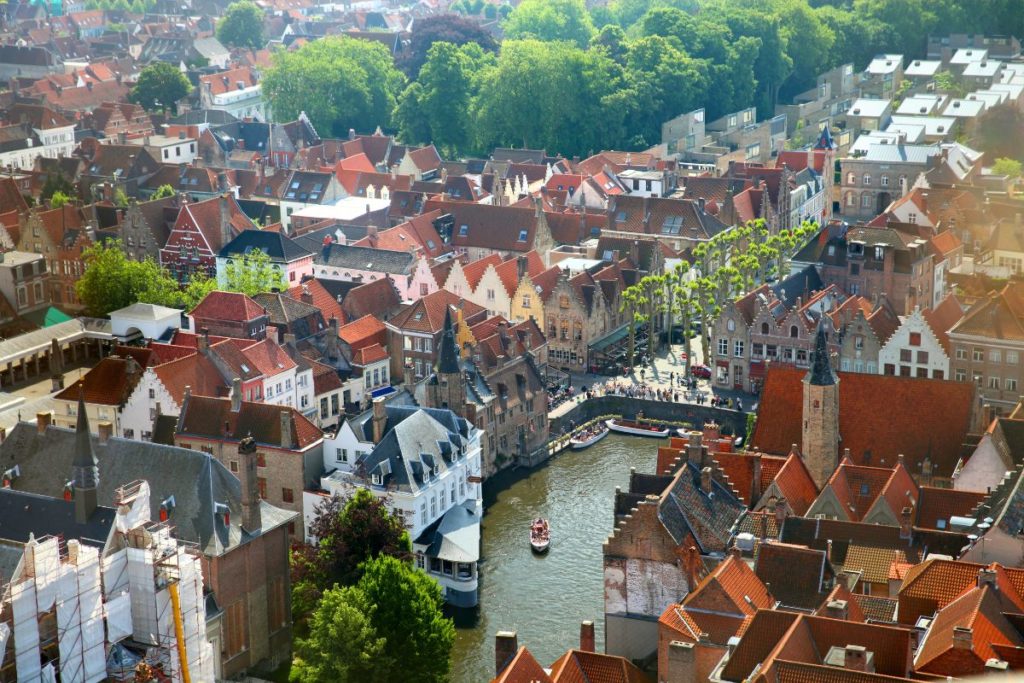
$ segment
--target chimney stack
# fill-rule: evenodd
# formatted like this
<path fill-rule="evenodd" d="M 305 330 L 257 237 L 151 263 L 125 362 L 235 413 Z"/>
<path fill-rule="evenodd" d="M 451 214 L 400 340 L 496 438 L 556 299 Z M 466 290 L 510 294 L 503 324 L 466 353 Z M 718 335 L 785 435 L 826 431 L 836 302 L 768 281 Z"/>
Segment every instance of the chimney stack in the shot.
<path fill-rule="evenodd" d="M 495 675 L 498 676 L 505 669 L 515 656 L 518 650 L 517 632 L 513 631 L 498 631 L 495 636 Z"/>
<path fill-rule="evenodd" d="M 310 305 L 313 305 L 313 297 L 309 289 L 308 285 L 303 285 L 301 292 L 301 301 Z"/>
<path fill-rule="evenodd" d="M 241 484 L 242 528 L 251 534 L 258 532 L 261 528 L 260 498 L 257 467 L 258 463 L 257 448 L 255 440 L 250 435 L 239 441 L 238 452 L 241 463 L 239 477 Z"/>
<path fill-rule="evenodd" d="M 712 491 L 712 469 L 709 467 L 704 467 L 701 471 L 701 488 L 704 492 L 706 494 L 710 495 Z"/>
<path fill-rule="evenodd" d="M 372 404 L 372 419 L 373 441 L 375 444 L 380 443 L 383 437 L 387 419 L 385 407 L 385 397 L 378 397 L 373 399 Z"/>
<path fill-rule="evenodd" d="M 845 649 L 844 664 L 844 668 L 849 670 L 869 673 L 873 673 L 873 667 L 869 663 L 868 653 L 865 647 L 857 645 L 848 644 Z"/>
<path fill-rule="evenodd" d="M 848 604 L 846 600 L 837 600 L 839 599 L 829 601 L 826 606 L 825 615 L 830 618 L 842 620 L 847 620 L 849 615 Z"/>
<path fill-rule="evenodd" d="M 204 327 L 200 329 L 197 339 L 197 350 L 201 353 L 205 354 L 209 348 L 209 332 L 208 328 Z"/>
<path fill-rule="evenodd" d="M 595 627 L 593 621 L 587 620 L 581 623 L 580 634 L 580 643 L 579 650 L 585 652 L 596 652 L 595 637 Z"/>
<path fill-rule="evenodd" d="M 689 461 L 698 467 L 703 466 L 703 436 L 701 432 L 697 431 L 691 431 L 689 437 L 689 443 L 687 449 Z"/>
<path fill-rule="evenodd" d="M 292 426 L 291 409 L 285 409 L 280 412 L 280 440 L 282 448 L 292 448 Z"/>
<path fill-rule="evenodd" d="M 41 412 L 37 413 L 37 430 L 39 434 L 45 434 L 46 430 L 52 423 L 52 412 L 48 411 L 46 412 Z"/>
<path fill-rule="evenodd" d="M 102 421 L 97 424 L 98 432 L 98 444 L 106 444 L 113 435 L 113 424 L 109 421 Z"/>
<path fill-rule="evenodd" d="M 956 626 L 953 631 L 953 648 L 959 650 L 969 650 L 973 649 L 973 629 L 969 627 Z"/>
<path fill-rule="evenodd" d="M 240 378 L 236 377 L 232 379 L 231 398 L 231 411 L 235 413 L 240 411 L 242 400 L 242 382 Z"/>
<path fill-rule="evenodd" d="M 912 518 L 912 508 L 908 506 L 901 509 L 900 530 L 900 538 L 906 540 L 910 540 L 912 536 L 913 519 Z"/>
<path fill-rule="evenodd" d="M 977 587 L 989 586 L 994 589 L 997 588 L 996 578 L 997 576 L 995 570 L 984 568 L 979 570 L 977 578 Z"/>

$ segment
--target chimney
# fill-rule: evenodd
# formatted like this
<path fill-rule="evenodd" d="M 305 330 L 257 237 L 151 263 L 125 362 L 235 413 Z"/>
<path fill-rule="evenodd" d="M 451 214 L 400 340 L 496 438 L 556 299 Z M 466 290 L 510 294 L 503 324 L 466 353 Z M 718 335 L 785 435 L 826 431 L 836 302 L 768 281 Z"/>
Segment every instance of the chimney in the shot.
<path fill-rule="evenodd" d="M 37 430 L 39 434 L 44 434 L 48 426 L 50 426 L 52 422 L 52 412 L 49 411 L 45 412 L 41 412 L 37 413 Z"/>
<path fill-rule="evenodd" d="M 954 649 L 963 650 L 969 650 L 973 649 L 973 630 L 969 627 L 958 626 L 954 627 L 952 640 Z"/>
<path fill-rule="evenodd" d="M 517 273 L 519 281 L 524 280 L 527 275 L 528 271 L 528 257 L 524 256 L 517 256 Z"/>
<path fill-rule="evenodd" d="M 332 360 L 336 360 L 339 356 L 339 323 L 337 318 L 332 316 L 329 322 L 329 332 L 327 337 L 326 350 L 327 357 Z"/>
<path fill-rule="evenodd" d="M 789 513 L 789 507 L 785 497 L 780 497 L 776 503 L 775 510 L 775 516 L 779 535 L 781 536 L 782 527 Z"/>
<path fill-rule="evenodd" d="M 303 285 L 300 298 L 302 302 L 313 306 L 313 297 L 309 289 L 308 285 Z"/>
<path fill-rule="evenodd" d="M 514 658 L 518 650 L 517 632 L 513 631 L 498 631 L 495 636 L 495 676 L 499 675 Z"/>
<path fill-rule="evenodd" d="M 415 383 L 414 372 L 414 366 L 410 363 L 406 363 L 403 367 L 403 385 L 411 390 Z"/>
<path fill-rule="evenodd" d="M 204 327 L 200 329 L 200 332 L 197 339 L 197 350 L 201 353 L 205 354 L 209 348 L 209 332 L 208 328 Z"/>
<path fill-rule="evenodd" d="M 258 461 L 256 441 L 250 435 L 239 441 L 238 452 L 241 463 L 239 474 L 241 485 L 242 529 L 253 535 L 261 529 L 261 522 L 260 499 L 257 467 Z"/>
<path fill-rule="evenodd" d="M 699 213 L 703 215 L 706 211 L 706 201 L 704 197 L 699 197 L 697 202 L 698 208 Z"/>
<path fill-rule="evenodd" d="M 665 683 L 692 683 L 697 680 L 695 662 L 695 643 L 680 641 L 670 641 L 668 648 L 667 672 L 664 679 Z"/>
<path fill-rule="evenodd" d="M 815 155 L 813 146 L 809 146 L 807 152 L 807 166 L 810 170 L 814 168 L 814 163 Z"/>
<path fill-rule="evenodd" d="M 285 409 L 280 412 L 280 443 L 283 448 L 292 448 L 292 418 L 290 409 Z"/>
<path fill-rule="evenodd" d="M 993 569 L 984 568 L 979 570 L 977 578 L 977 587 L 989 586 L 995 589 L 997 588 L 996 579 L 996 573 Z"/>
<path fill-rule="evenodd" d="M 703 444 L 702 446 L 703 437 L 702 433 L 697 431 L 691 431 L 689 437 L 689 443 L 687 449 L 689 461 L 699 468 L 703 463 Z"/>
<path fill-rule="evenodd" d="M 236 377 L 232 380 L 231 397 L 231 411 L 235 413 L 240 411 L 242 400 L 242 382 L 240 378 Z"/>
<path fill-rule="evenodd" d="M 585 652 L 596 652 L 595 639 L 595 627 L 593 621 L 587 620 L 581 623 L 580 634 L 580 641 L 579 650 Z"/>
<path fill-rule="evenodd" d="M 848 604 L 846 600 L 840 600 L 839 599 L 829 601 L 826 606 L 825 615 L 830 618 L 842 620 L 847 620 L 849 615 Z"/>
<path fill-rule="evenodd" d="M 911 540 L 913 523 L 912 516 L 912 507 L 902 507 L 900 522 L 900 538 L 906 540 Z"/>
<path fill-rule="evenodd" d="M 98 444 L 106 444 L 113 435 L 113 424 L 109 421 L 102 421 L 97 424 L 98 434 Z"/>
<path fill-rule="evenodd" d="M 373 441 L 375 444 L 380 443 L 383 437 L 387 419 L 385 407 L 385 397 L 378 397 L 372 400 L 372 419 Z"/>
<path fill-rule="evenodd" d="M 220 221 L 221 247 L 226 245 L 232 240 L 231 211 L 229 196 L 227 193 L 222 193 L 219 200 L 220 210 Z"/>
<path fill-rule="evenodd" d="M 712 469 L 709 467 L 704 467 L 701 471 L 701 488 L 705 494 L 711 495 L 712 490 Z"/>
<path fill-rule="evenodd" d="M 711 447 L 713 443 L 721 438 L 721 431 L 720 427 L 716 422 L 712 420 L 713 421 L 703 424 L 703 433 L 704 437 L 708 442 L 709 447 Z"/>
<path fill-rule="evenodd" d="M 751 485 L 750 500 L 752 505 L 761 499 L 761 492 L 762 464 L 760 455 L 754 455 L 753 471 Z"/>
<path fill-rule="evenodd" d="M 849 670 L 869 673 L 873 673 L 873 667 L 869 663 L 868 653 L 865 647 L 857 645 L 850 645 L 848 644 L 845 649 L 844 662 L 844 668 Z"/>

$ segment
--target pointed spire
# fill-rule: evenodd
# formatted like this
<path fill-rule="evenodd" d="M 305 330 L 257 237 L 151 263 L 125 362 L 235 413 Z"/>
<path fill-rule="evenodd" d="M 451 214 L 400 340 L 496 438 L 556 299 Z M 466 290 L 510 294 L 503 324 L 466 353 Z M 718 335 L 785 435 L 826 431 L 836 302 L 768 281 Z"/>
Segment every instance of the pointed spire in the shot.
<path fill-rule="evenodd" d="M 832 367 L 828 348 L 824 322 L 826 316 L 822 315 L 817 328 L 815 346 L 811 358 L 811 367 L 809 373 L 810 384 L 820 386 L 827 386 L 836 384 L 838 379 Z"/>
<path fill-rule="evenodd" d="M 438 359 L 437 372 L 440 374 L 460 374 L 459 355 L 451 315 L 451 307 L 446 305 L 446 314 L 441 339 Z"/>
<path fill-rule="evenodd" d="M 98 470 L 95 457 L 93 452 L 88 420 L 84 398 L 84 391 L 80 388 L 79 395 L 74 457 L 72 465 L 73 471 L 73 480 L 75 488 L 83 489 L 96 487 L 98 483 Z"/>

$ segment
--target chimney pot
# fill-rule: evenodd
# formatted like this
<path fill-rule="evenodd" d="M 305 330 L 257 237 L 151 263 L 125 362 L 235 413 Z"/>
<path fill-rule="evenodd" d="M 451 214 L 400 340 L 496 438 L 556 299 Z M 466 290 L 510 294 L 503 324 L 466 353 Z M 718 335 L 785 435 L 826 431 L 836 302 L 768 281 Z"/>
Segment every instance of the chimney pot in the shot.
<path fill-rule="evenodd" d="M 587 620 L 581 623 L 580 634 L 580 644 L 579 649 L 584 652 L 596 652 L 595 641 L 595 629 L 593 621 Z"/>
<path fill-rule="evenodd" d="M 498 631 L 495 636 L 495 676 L 499 675 L 512 660 L 515 656 L 518 650 L 517 632 L 513 631 Z"/>
<path fill-rule="evenodd" d="M 372 418 L 373 440 L 375 444 L 380 443 L 383 437 L 387 419 L 385 405 L 385 397 L 378 397 L 373 399 L 372 404 Z"/>
<path fill-rule="evenodd" d="M 969 627 L 958 626 L 954 627 L 953 636 L 953 645 L 954 649 L 969 650 L 973 648 L 973 630 Z"/>
<path fill-rule="evenodd" d="M 701 487 L 704 492 L 709 495 L 712 491 L 712 469 L 709 467 L 704 467 L 701 471 Z"/>
<path fill-rule="evenodd" d="M 52 422 L 52 411 L 45 412 L 41 412 L 37 413 L 37 429 L 39 434 L 44 434 L 48 426 L 50 426 Z"/>

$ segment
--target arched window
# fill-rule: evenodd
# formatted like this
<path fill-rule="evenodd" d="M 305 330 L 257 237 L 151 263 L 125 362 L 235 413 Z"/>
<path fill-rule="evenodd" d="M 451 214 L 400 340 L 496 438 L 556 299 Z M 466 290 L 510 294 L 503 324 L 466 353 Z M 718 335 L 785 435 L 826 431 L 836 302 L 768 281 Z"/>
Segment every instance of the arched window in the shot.
<path fill-rule="evenodd" d="M 797 338 L 799 335 L 798 327 L 796 325 L 792 325 L 790 328 L 790 337 L 793 338 Z"/>
<path fill-rule="evenodd" d="M 856 183 L 857 177 L 855 173 L 851 172 L 849 172 L 847 178 L 847 184 L 850 185 L 856 185 Z"/>
<path fill-rule="evenodd" d="M 863 184 L 868 187 L 871 183 L 871 175 L 867 173 L 866 172 L 863 176 Z"/>
<path fill-rule="evenodd" d="M 854 207 L 856 202 L 854 193 L 848 191 L 845 196 L 845 203 L 847 207 Z"/>
<path fill-rule="evenodd" d="M 767 322 L 763 322 L 761 326 L 761 332 L 764 336 L 769 334 L 769 326 Z"/>

